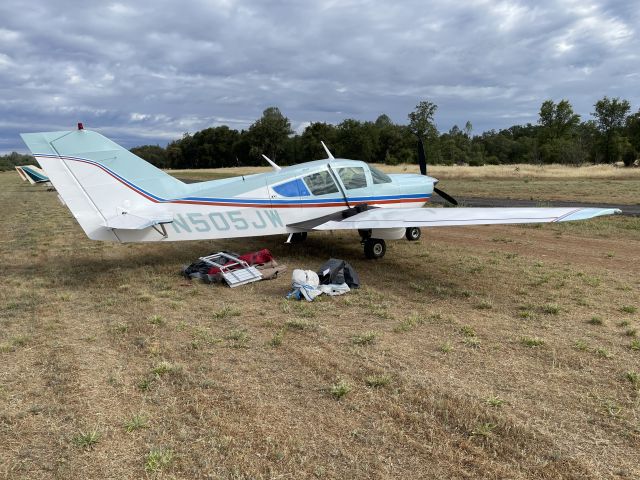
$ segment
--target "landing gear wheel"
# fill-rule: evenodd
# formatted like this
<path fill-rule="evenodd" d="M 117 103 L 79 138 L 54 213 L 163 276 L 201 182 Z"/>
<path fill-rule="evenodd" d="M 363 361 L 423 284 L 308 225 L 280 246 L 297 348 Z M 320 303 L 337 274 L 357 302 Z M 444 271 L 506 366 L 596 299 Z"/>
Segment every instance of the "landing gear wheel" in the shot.
<path fill-rule="evenodd" d="M 369 238 L 364 241 L 364 249 L 365 257 L 369 259 L 377 259 L 381 258 L 385 255 L 386 251 L 386 242 L 382 239 L 377 239 Z"/>
<path fill-rule="evenodd" d="M 290 241 L 291 244 L 298 244 L 304 242 L 307 238 L 307 232 L 298 232 L 292 234 Z"/>
<path fill-rule="evenodd" d="M 406 230 L 405 236 L 407 240 L 412 241 L 416 241 L 420 239 L 421 237 L 421 229 L 418 227 L 407 227 Z"/>

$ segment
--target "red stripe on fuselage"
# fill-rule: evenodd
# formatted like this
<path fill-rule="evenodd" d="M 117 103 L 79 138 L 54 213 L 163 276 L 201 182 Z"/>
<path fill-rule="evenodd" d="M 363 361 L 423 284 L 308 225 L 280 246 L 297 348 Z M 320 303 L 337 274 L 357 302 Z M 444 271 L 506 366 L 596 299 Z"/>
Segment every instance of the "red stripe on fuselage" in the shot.
<path fill-rule="evenodd" d="M 271 205 L 267 204 L 247 203 L 217 202 L 198 201 L 186 200 L 174 200 L 165 202 L 169 203 L 186 204 L 197 205 L 230 206 L 244 208 L 261 208 L 266 209 L 289 208 L 346 207 L 346 203 L 342 202 L 334 203 L 320 203 L 316 204 L 312 203 L 298 204 L 277 204 Z M 388 200 L 380 200 L 371 202 L 363 201 L 349 203 L 350 206 L 363 205 L 363 204 L 372 205 L 383 204 L 406 203 L 425 203 L 429 201 L 429 197 L 423 198 L 400 199 Z"/>

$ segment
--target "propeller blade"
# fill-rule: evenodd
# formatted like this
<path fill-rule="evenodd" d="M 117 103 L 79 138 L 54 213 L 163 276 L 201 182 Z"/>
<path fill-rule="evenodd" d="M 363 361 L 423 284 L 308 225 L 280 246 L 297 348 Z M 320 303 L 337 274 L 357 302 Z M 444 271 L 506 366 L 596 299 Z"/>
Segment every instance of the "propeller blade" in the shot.
<path fill-rule="evenodd" d="M 422 139 L 418 138 L 417 142 L 418 154 L 418 161 L 421 175 L 427 175 L 427 170 L 426 157 L 424 147 L 422 140 Z"/>
<path fill-rule="evenodd" d="M 457 206 L 458 204 L 457 200 L 445 192 L 440 189 L 436 187 L 434 187 L 434 192 L 438 194 L 440 196 L 445 200 L 452 204 Z"/>

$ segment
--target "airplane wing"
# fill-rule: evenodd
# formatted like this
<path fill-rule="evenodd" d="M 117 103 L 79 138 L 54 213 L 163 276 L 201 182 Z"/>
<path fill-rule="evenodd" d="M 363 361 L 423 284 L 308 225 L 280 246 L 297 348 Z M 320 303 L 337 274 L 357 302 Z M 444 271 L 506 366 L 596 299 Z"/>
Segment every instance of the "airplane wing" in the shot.
<path fill-rule="evenodd" d="M 465 207 L 461 208 L 380 208 L 366 210 L 344 219 L 330 220 L 314 226 L 313 230 L 366 229 L 377 229 L 407 227 L 425 227 L 448 226 L 503 224 L 547 223 L 583 220 L 599 216 L 621 213 L 620 209 L 582 208 L 488 208 Z"/>

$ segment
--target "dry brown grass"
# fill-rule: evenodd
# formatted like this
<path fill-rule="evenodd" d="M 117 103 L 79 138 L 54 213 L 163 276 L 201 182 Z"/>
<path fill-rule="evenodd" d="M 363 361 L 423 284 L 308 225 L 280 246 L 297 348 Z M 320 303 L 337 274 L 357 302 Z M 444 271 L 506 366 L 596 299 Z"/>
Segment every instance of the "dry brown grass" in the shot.
<path fill-rule="evenodd" d="M 519 164 L 508 164 L 506 165 L 488 165 L 481 167 L 459 166 L 446 166 L 434 165 L 429 167 L 429 173 L 438 178 L 488 178 L 517 179 L 521 178 L 540 179 L 578 178 L 583 179 L 640 179 L 640 168 L 626 168 L 613 165 L 586 165 L 578 167 L 557 164 L 545 165 Z M 402 165 L 390 168 L 397 173 L 417 168 L 410 165 Z"/>
<path fill-rule="evenodd" d="M 440 228 L 426 231 L 422 242 L 392 242 L 383 261 L 365 261 L 355 234 L 313 234 L 303 246 L 286 246 L 276 237 L 230 241 L 140 245 L 101 244 L 89 241 L 52 193 L 23 184 L 13 172 L 0 175 L 3 227 L 0 233 L 0 477 L 7 478 L 278 478 L 637 478 L 640 474 L 640 395 L 628 372 L 638 372 L 640 352 L 632 349 L 628 330 L 640 327 L 640 317 L 623 306 L 640 307 L 640 264 L 629 259 L 640 257 L 640 219 L 608 218 L 577 224 L 531 227 Z M 179 267 L 205 252 L 222 249 L 249 250 L 266 247 L 291 268 L 316 268 L 329 256 L 348 259 L 360 274 L 364 287 L 342 297 L 321 299 L 310 304 L 285 301 L 287 277 L 233 289 L 186 282 L 177 274 Z M 96 441 L 87 446 L 74 439 L 96 432 Z M 145 428 L 126 427 L 136 415 L 144 419 Z M 545 339 L 535 347 L 524 345 L 523 338 Z M 350 390 L 341 396 L 331 392 L 341 384 Z M 375 331 L 375 341 L 353 341 L 371 336 Z M 596 315 L 603 324 L 586 323 Z"/>

